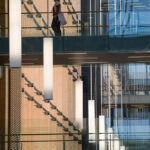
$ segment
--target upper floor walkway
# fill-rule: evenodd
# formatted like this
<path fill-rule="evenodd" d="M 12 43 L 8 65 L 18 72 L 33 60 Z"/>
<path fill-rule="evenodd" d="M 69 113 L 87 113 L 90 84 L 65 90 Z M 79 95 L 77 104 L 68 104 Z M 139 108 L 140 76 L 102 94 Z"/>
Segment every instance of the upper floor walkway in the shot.
<path fill-rule="evenodd" d="M 119 0 L 106 1 L 108 0 L 99 2 L 95 1 L 88 1 L 85 3 L 81 0 L 72 1 L 70 0 L 65 0 L 61 1 L 62 11 L 67 21 L 67 25 L 61 27 L 62 37 L 55 37 L 53 31 L 51 27 L 52 17 L 53 19 L 51 10 L 54 2 L 51 0 L 46 1 L 36 0 L 22 0 L 22 41 L 23 61 L 25 56 L 27 56 L 26 61 L 30 54 L 32 62 L 29 61 L 27 62 L 35 64 L 33 57 L 39 57 L 39 61 L 35 63 L 42 64 L 43 41 L 43 37 L 54 37 L 54 64 L 93 63 L 114 63 L 137 62 L 149 62 L 149 55 L 150 47 L 149 43 L 150 39 L 150 26 L 148 16 L 150 15 L 149 2 L 144 0 L 140 4 L 133 1 L 128 2 L 123 0 L 121 5 Z M 8 57 L 9 46 L 8 37 L 9 34 L 8 29 L 9 25 L 8 18 L 8 11 L 6 8 L 4 12 L 0 12 L 0 36 L 1 34 L 0 43 L 0 54 L 1 59 L 0 64 L 4 64 L 8 62 L 8 59 L 4 59 L 4 55 Z"/>

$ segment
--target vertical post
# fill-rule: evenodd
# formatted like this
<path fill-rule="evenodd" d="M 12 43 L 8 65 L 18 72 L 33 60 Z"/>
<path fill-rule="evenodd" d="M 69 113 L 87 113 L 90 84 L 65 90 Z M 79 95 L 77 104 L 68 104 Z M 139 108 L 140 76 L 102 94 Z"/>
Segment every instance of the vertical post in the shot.
<path fill-rule="evenodd" d="M 126 149 L 125 146 L 120 146 L 120 150 L 125 150 Z"/>
<path fill-rule="evenodd" d="M 96 143 L 96 131 L 95 116 L 95 100 L 88 100 L 88 121 L 89 129 L 88 127 L 89 131 L 89 143 Z"/>
<path fill-rule="evenodd" d="M 65 136 L 63 134 L 63 150 L 67 149 L 66 148 L 65 143 Z"/>
<path fill-rule="evenodd" d="M 17 68 L 21 67 L 21 0 L 9 0 L 9 47 L 10 67 L 12 68 Z"/>
<path fill-rule="evenodd" d="M 47 36 L 49 36 L 49 31 L 48 33 L 49 29 L 49 7 L 50 3 L 49 5 L 49 0 L 47 0 Z"/>
<path fill-rule="evenodd" d="M 110 92 L 110 74 L 111 76 L 110 69 L 110 63 L 108 66 L 108 73 L 107 71 L 108 77 L 108 94 L 109 108 L 109 123 L 108 134 L 109 144 L 108 142 L 109 148 L 109 150 L 113 150 L 114 146 L 113 148 L 113 129 L 111 127 L 111 105 Z"/>
<path fill-rule="evenodd" d="M 106 136 L 105 122 L 105 116 L 101 115 L 99 117 L 99 150 L 106 150 L 106 144 L 105 146 L 106 142 L 106 140 L 105 142 L 106 138 L 105 136 Z"/>
<path fill-rule="evenodd" d="M 111 128 L 111 105 L 110 92 L 110 63 L 108 66 L 108 73 L 107 71 L 108 75 L 108 95 L 109 109 L 109 128 Z"/>
<path fill-rule="evenodd" d="M 75 123 L 77 127 L 81 130 L 83 129 L 83 81 L 79 79 L 75 82 Z"/>
<path fill-rule="evenodd" d="M 121 78 L 121 114 L 122 126 L 122 130 L 123 128 L 123 100 L 122 93 L 123 95 L 122 90 L 123 90 L 122 85 L 122 64 L 121 66 L 120 72 Z"/>
<path fill-rule="evenodd" d="M 103 66 L 102 63 L 100 67 L 101 71 L 101 76 L 100 74 L 101 78 L 100 80 L 101 80 L 100 84 L 101 82 L 101 116 L 103 111 L 103 109 L 102 111 L 103 101 L 103 88 L 102 90 L 103 86 L 103 79 L 102 81 L 103 75 Z"/>
<path fill-rule="evenodd" d="M 95 10 L 95 16 L 94 14 L 95 18 L 95 36 L 97 33 L 97 26 L 96 28 L 97 24 L 97 11 L 96 13 L 97 9 L 97 0 L 95 0 L 95 4 L 94 2 L 95 6 L 94 4 Z"/>
<path fill-rule="evenodd" d="M 120 34 L 121 36 L 122 28 L 122 22 L 121 24 L 122 20 L 122 0 L 120 0 L 120 7 L 119 5 L 120 9 Z"/>
<path fill-rule="evenodd" d="M 43 41 L 44 57 L 43 59 L 44 63 L 44 99 L 47 100 L 52 100 L 53 98 L 53 38 L 44 38 Z"/>
<path fill-rule="evenodd" d="M 112 128 L 108 128 L 108 150 L 114 150 L 114 133 Z"/>
<path fill-rule="evenodd" d="M 100 19 L 99 26 L 100 24 L 99 34 L 102 35 L 102 26 L 101 28 L 102 24 L 102 12 L 103 14 L 102 9 L 102 0 L 100 0 L 100 17 L 99 15 Z"/>
<path fill-rule="evenodd" d="M 114 150 L 120 150 L 120 141 L 118 137 L 115 137 L 114 140 Z"/>

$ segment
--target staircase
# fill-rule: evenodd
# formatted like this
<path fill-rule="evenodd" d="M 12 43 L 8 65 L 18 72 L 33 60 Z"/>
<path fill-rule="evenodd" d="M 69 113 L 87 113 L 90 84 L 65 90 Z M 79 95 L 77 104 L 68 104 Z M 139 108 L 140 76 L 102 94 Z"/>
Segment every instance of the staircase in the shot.
<path fill-rule="evenodd" d="M 48 117 L 50 117 L 51 121 L 55 123 L 57 127 L 61 128 L 68 136 L 72 138 L 73 141 L 76 141 L 76 144 L 80 145 L 82 144 L 81 135 L 81 131 L 78 129 L 76 127 L 73 123 L 68 117 L 64 115 L 62 111 L 50 101 L 48 100 L 44 100 L 44 96 L 42 92 L 24 75 L 26 74 L 22 74 L 22 76 L 24 84 L 25 85 L 27 85 L 27 87 L 25 86 L 22 88 L 22 91 L 27 98 L 26 100 L 27 100 L 34 103 L 37 109 L 39 109 L 44 112 L 44 115 Z M 29 92 L 33 90 L 35 92 L 31 94 L 31 92 Z M 38 96 L 39 98 L 37 99 L 38 98 L 34 98 Z M 25 89 L 29 88 L 28 89 L 28 90 Z M 40 98 L 40 100 L 38 99 Z"/>
<path fill-rule="evenodd" d="M 79 20 L 79 16 L 76 11 L 75 8 L 74 8 L 72 3 L 71 0 L 68 0 L 68 2 L 65 0 L 63 0 L 63 5 L 66 5 L 68 12 L 68 13 L 72 15 L 72 24 L 79 25 L 77 24 L 81 24 L 81 20 Z"/>
<path fill-rule="evenodd" d="M 51 28 L 49 28 L 49 26 L 46 22 L 42 14 L 40 13 L 33 0 L 21 0 L 22 4 L 25 9 L 27 13 L 26 17 L 30 19 L 32 19 L 33 22 L 36 27 L 37 30 L 40 30 L 43 36 L 47 36 L 48 33 L 50 36 L 54 36 L 53 32 Z M 78 32 L 82 31 L 80 30 L 79 29 L 79 24 L 81 24 L 81 20 L 79 20 L 79 16 L 76 12 L 74 7 L 73 6 L 72 2 L 69 0 L 68 1 L 64 0 L 62 4 L 66 6 L 68 11 L 68 14 L 71 15 L 72 20 L 72 24 L 76 25 L 77 31 Z M 34 13 L 31 11 L 33 10 L 30 10 L 28 6 L 32 6 L 32 9 L 36 12 Z M 46 29 L 47 29 L 47 33 L 43 30 Z"/>
<path fill-rule="evenodd" d="M 27 13 L 26 17 L 27 15 L 27 19 L 28 18 L 32 19 L 34 24 L 36 25 L 36 29 L 41 31 L 42 35 L 44 36 L 48 35 L 44 32 L 43 28 L 47 29 L 49 34 L 52 36 L 53 36 L 53 34 L 51 30 L 48 26 L 45 20 L 42 16 L 42 15 L 38 10 L 33 1 L 34 0 L 27 0 L 29 1 L 22 0 L 22 4 L 24 7 Z M 31 5 L 34 10 L 36 13 L 31 12 L 28 7 L 28 5 Z M 42 24 L 41 26 L 39 22 L 43 23 Z"/>

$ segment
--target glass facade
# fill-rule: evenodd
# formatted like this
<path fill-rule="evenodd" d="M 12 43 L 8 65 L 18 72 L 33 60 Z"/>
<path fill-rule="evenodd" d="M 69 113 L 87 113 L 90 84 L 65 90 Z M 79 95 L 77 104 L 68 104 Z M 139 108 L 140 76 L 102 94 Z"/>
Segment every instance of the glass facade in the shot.
<path fill-rule="evenodd" d="M 93 96 L 92 96 L 95 101 L 95 105 L 96 117 L 98 121 L 98 116 L 105 115 L 106 135 L 106 149 L 109 149 L 109 128 L 113 128 L 113 139 L 112 143 L 115 142 L 115 137 L 119 138 L 121 145 L 124 145 L 126 149 L 133 150 L 142 150 L 140 149 L 149 150 L 150 128 L 149 124 L 150 122 L 150 116 L 149 93 L 149 83 L 147 82 L 149 79 L 149 64 L 104 64 L 102 65 L 91 65 L 93 66 L 92 70 L 93 74 L 92 85 L 92 91 Z M 88 118 L 87 110 L 88 106 L 87 102 L 90 98 L 91 83 L 86 80 L 90 80 L 90 66 L 83 66 L 83 80 L 85 84 L 86 89 L 84 89 L 84 118 Z M 96 132 L 97 136 L 100 130 L 101 126 L 97 121 L 96 125 L 97 129 Z M 101 144 L 97 142 L 94 149 L 100 145 Z M 88 144 L 88 149 L 91 149 L 90 144 Z M 103 139 L 101 139 L 95 139 L 99 141 Z M 88 134 L 88 127 L 87 132 Z"/>
<path fill-rule="evenodd" d="M 51 9 L 53 5 L 53 0 L 30 0 L 26 1 L 22 0 L 22 37 L 27 37 L 22 40 L 23 61 L 24 65 L 16 77 L 16 73 L 9 74 L 8 59 L 5 55 L 9 53 L 9 48 L 8 39 L 1 38 L 0 54 L 3 59 L 0 63 L 4 65 L 4 71 L 1 69 L 0 85 L 4 84 L 8 91 L 1 92 L 0 100 L 12 98 L 13 109 L 9 110 L 5 110 L 2 117 L 10 116 L 6 120 L 1 123 L 6 128 L 6 132 L 0 129 L 0 150 L 9 145 L 15 146 L 19 150 L 23 150 L 30 149 L 34 150 L 39 148 L 40 150 L 54 148 L 54 150 L 118 150 L 149 150 L 150 144 L 150 71 L 150 63 L 119 63 L 110 64 L 111 60 L 111 53 L 122 50 L 124 53 L 138 50 L 149 51 L 150 47 L 149 45 L 150 23 L 149 17 L 150 15 L 150 2 L 146 0 L 75 0 L 77 1 L 65 0 L 61 1 L 62 5 L 62 10 L 69 24 L 61 27 L 62 37 L 55 37 L 51 28 L 52 14 Z M 53 101 L 45 101 L 43 93 L 43 60 L 42 56 L 43 48 L 43 37 L 54 37 L 54 54 L 57 59 L 59 65 L 54 65 L 54 97 Z M 11 85 L 15 86 L 19 75 L 21 84 L 16 85 L 21 92 L 18 106 L 19 117 L 16 119 L 13 113 L 16 107 L 15 104 L 16 100 L 9 86 Z M 1 37 L 8 37 L 8 9 L 4 13 L 0 14 L 0 33 Z M 103 55 L 106 61 L 95 64 L 94 60 L 100 60 L 98 53 L 105 54 L 110 52 L 110 55 Z M 10 117 L 12 122 L 18 122 L 13 126 L 8 125 Z M 81 81 L 78 87 L 83 89 L 83 94 L 77 87 L 77 81 Z M 78 57 L 74 57 L 77 52 L 83 55 Z M 145 58 L 149 61 L 147 55 L 141 56 L 137 57 Z M 76 104 L 77 99 L 81 99 L 77 105 Z M 83 107 L 79 106 L 82 102 L 83 98 Z M 7 83 L 9 77 L 11 84 Z M 83 117 L 77 118 L 76 114 Z M 0 110 L 4 106 L 0 105 Z M 91 51 L 94 55 L 90 56 Z M 119 141 L 118 149 L 116 147 Z M 127 56 L 128 58 L 135 56 Z M 90 106 L 89 99 L 92 104 Z M 78 128 L 83 126 L 83 129 Z M 79 62 L 77 64 L 76 58 Z M 66 65 L 64 61 L 68 62 Z"/>

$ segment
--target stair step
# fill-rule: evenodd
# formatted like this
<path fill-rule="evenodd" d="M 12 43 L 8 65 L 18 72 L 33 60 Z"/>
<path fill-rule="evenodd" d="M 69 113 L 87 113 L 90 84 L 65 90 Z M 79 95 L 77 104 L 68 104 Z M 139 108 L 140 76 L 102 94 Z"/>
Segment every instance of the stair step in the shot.
<path fill-rule="evenodd" d="M 27 3 L 31 5 L 32 3 L 33 5 L 33 1 L 32 0 L 28 0 Z"/>
<path fill-rule="evenodd" d="M 68 121 L 68 118 L 63 116 L 63 120 L 66 121 Z"/>
<path fill-rule="evenodd" d="M 35 85 L 32 83 L 28 84 L 30 83 L 26 84 L 29 86 L 27 87 L 33 87 Z"/>
<path fill-rule="evenodd" d="M 56 121 L 57 119 L 54 117 L 51 118 L 52 121 Z"/>
<path fill-rule="evenodd" d="M 37 95 L 42 95 L 42 92 L 36 92 Z"/>
<path fill-rule="evenodd" d="M 72 23 L 73 24 L 78 24 L 78 22 L 74 20 Z"/>
<path fill-rule="evenodd" d="M 57 114 L 58 115 L 62 115 L 62 112 L 58 111 Z"/>
<path fill-rule="evenodd" d="M 73 136 L 73 133 L 69 132 L 69 136 Z"/>
<path fill-rule="evenodd" d="M 70 120 L 68 123 L 69 126 L 73 126 L 73 124 Z"/>
<path fill-rule="evenodd" d="M 49 103 L 51 101 L 48 99 L 44 99 L 44 101 L 45 103 Z"/>
<path fill-rule="evenodd" d="M 24 88 L 22 88 L 22 92 L 24 92 Z"/>
<path fill-rule="evenodd" d="M 67 2 L 64 0 L 63 3 L 65 5 L 67 5 Z"/>
<path fill-rule="evenodd" d="M 24 0 L 21 0 L 21 3 L 24 4 Z"/>
<path fill-rule="evenodd" d="M 52 105 L 51 108 L 53 109 L 57 109 L 55 108 L 57 107 Z"/>
<path fill-rule="evenodd" d="M 63 126 L 61 125 L 63 124 L 57 121 L 57 125 L 59 126 Z"/>
<path fill-rule="evenodd" d="M 69 0 L 68 1 L 68 5 L 72 5 L 72 2 Z"/>
<path fill-rule="evenodd" d="M 74 136 L 73 135 L 73 140 L 78 140 L 78 137 Z"/>
<path fill-rule="evenodd" d="M 50 115 L 50 112 L 46 111 L 45 112 L 44 111 L 45 115 Z"/>
<path fill-rule="evenodd" d="M 68 130 L 68 128 L 63 128 L 63 130 L 67 132 Z"/>
<path fill-rule="evenodd" d="M 42 108 L 42 106 L 43 105 L 39 104 L 35 106 L 38 108 Z"/>
<path fill-rule="evenodd" d="M 73 130 L 78 131 L 78 133 L 80 133 L 80 129 L 79 131 L 75 126 L 73 126 Z"/>
<path fill-rule="evenodd" d="M 34 99 L 34 97 L 28 97 L 27 99 L 31 101 L 35 100 Z"/>
<path fill-rule="evenodd" d="M 41 14 L 39 13 L 37 13 L 36 16 L 37 18 L 41 18 Z"/>

